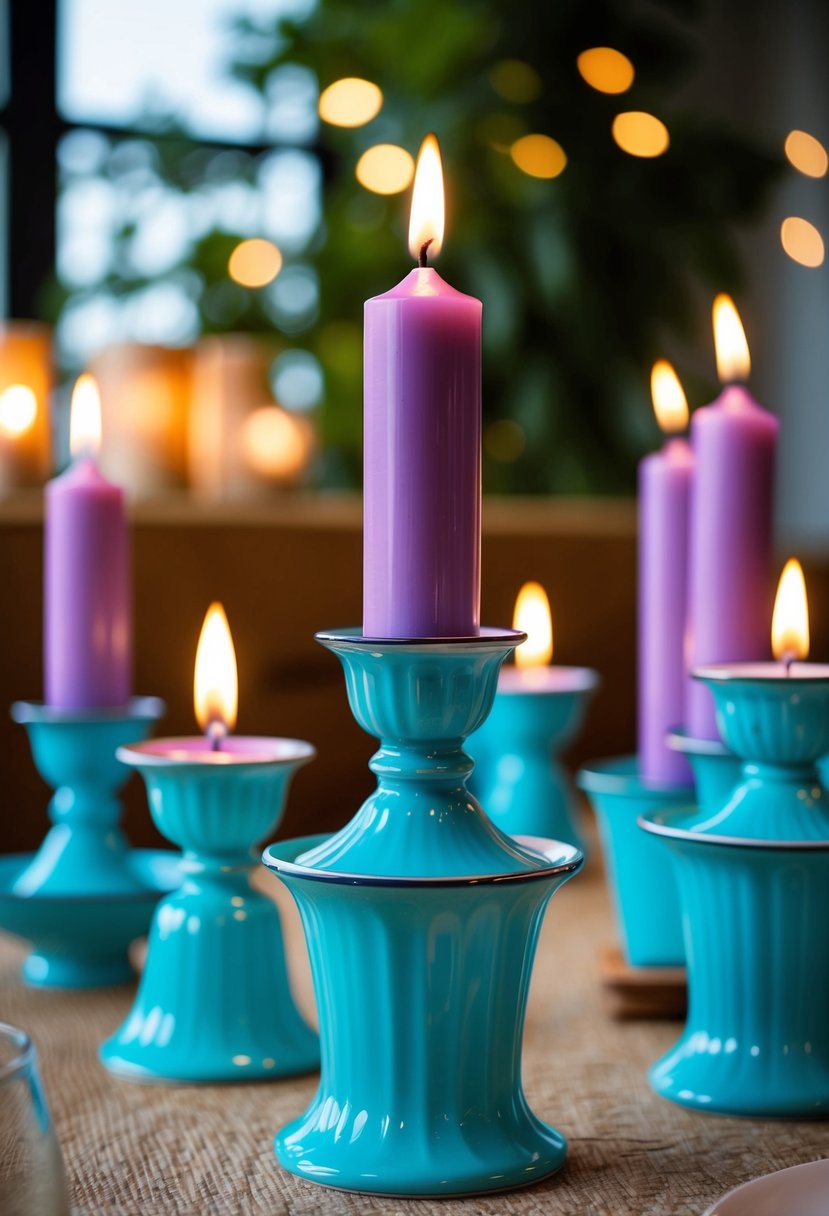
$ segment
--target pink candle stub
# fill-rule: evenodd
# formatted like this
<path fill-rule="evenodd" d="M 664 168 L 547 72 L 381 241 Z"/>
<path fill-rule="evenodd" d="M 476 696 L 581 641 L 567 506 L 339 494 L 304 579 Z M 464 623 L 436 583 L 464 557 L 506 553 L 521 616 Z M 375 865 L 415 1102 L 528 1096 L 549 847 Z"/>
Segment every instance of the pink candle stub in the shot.
<path fill-rule="evenodd" d="M 129 700 L 131 689 L 131 633 L 129 543 L 122 491 L 103 478 L 92 456 L 78 459 L 66 473 L 47 484 L 44 547 L 44 629 L 45 701 L 58 708 L 75 709 L 123 706 Z"/>
<path fill-rule="evenodd" d="M 514 665 L 502 667 L 498 681 L 498 694 L 512 695 L 519 694 L 554 695 L 570 694 L 590 691 L 595 688 L 598 680 L 596 673 L 592 669 L 556 665 L 540 664 L 521 668 Z"/>
<path fill-rule="evenodd" d="M 742 385 L 730 384 L 713 404 L 695 412 L 692 424 L 692 442 L 696 465 L 691 501 L 689 575 L 689 667 L 694 668 L 711 664 L 759 660 L 768 656 L 772 600 L 770 573 L 775 454 L 779 427 L 777 419 L 759 406 Z M 718 739 L 712 693 L 700 682 L 689 679 L 686 690 L 686 728 L 691 737 Z"/>
<path fill-rule="evenodd" d="M 286 738 L 230 735 L 222 739 L 217 748 L 206 736 L 192 736 L 156 739 L 135 745 L 127 750 L 144 764 L 163 766 L 192 764 L 218 767 L 281 764 L 313 756 L 314 748 L 304 741 Z"/>
<path fill-rule="evenodd" d="M 372 637 L 464 637 L 478 633 L 480 593 L 481 432 L 481 301 L 454 290 L 430 267 L 418 267 L 392 290 L 365 303 L 364 497 L 364 590 L 363 633 Z"/>
<path fill-rule="evenodd" d="M 639 469 L 638 585 L 638 752 L 640 777 L 645 781 L 674 786 L 691 783 L 692 775 L 686 757 L 666 747 L 666 734 L 685 722 L 686 640 L 689 511 L 694 462 L 690 446 L 685 439 L 671 438 L 661 450 L 643 459 Z"/>

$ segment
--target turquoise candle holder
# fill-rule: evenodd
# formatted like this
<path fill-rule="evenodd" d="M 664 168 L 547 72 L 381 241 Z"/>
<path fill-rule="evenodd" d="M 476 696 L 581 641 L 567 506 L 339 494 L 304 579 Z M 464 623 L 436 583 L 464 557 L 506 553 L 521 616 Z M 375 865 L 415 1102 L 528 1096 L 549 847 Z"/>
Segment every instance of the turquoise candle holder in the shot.
<path fill-rule="evenodd" d="M 703 668 L 694 673 L 712 690 L 722 740 L 742 761 L 741 781 L 718 807 L 652 812 L 641 819 L 645 832 L 670 852 L 678 879 L 687 941 L 689 1000 L 688 1022 L 678 1044 L 649 1071 L 655 1092 L 681 1105 L 703 1111 L 759 1117 L 825 1117 L 829 1112 L 829 958 L 824 943 L 829 914 L 829 807 L 815 764 L 829 746 L 829 668 L 797 664 L 787 679 L 771 664 Z"/>
<path fill-rule="evenodd" d="M 120 828 L 122 809 L 117 793 L 129 775 L 115 759 L 116 748 L 125 742 L 145 738 L 166 707 L 158 698 L 134 698 L 124 709 L 63 710 L 25 701 L 12 706 L 12 717 L 27 728 L 35 764 L 41 776 L 55 791 L 49 803 L 50 828 L 37 853 L 0 858 L 0 927 L 33 944 L 22 971 L 29 984 L 48 987 L 91 987 L 128 981 L 133 974 L 126 952 L 130 942 L 147 931 L 155 904 L 163 893 L 179 884 L 178 858 L 163 850 L 132 850 Z"/>
<path fill-rule="evenodd" d="M 352 820 L 335 836 L 292 841 L 267 848 L 262 859 L 290 889 L 303 918 L 319 1010 L 322 1061 L 320 1087 L 308 1110 L 275 1137 L 278 1161 L 290 1172 L 330 1187 L 389 1195 L 461 1195 L 523 1186 L 557 1171 L 566 1157 L 565 1137 L 538 1119 L 528 1107 L 521 1083 L 522 1032 L 533 954 L 549 896 L 583 864 L 578 849 L 548 840 L 509 838 L 490 821 L 465 786 L 473 764 L 463 749 L 463 739 L 481 725 L 493 702 L 500 663 L 525 635 L 488 629 L 472 639 L 399 641 L 363 638 L 357 629 L 316 635 L 344 666 L 350 707 L 363 729 L 382 738 L 371 764 L 379 785 Z"/>
<path fill-rule="evenodd" d="M 722 806 L 740 781 L 742 766 L 740 759 L 721 741 L 690 737 L 684 730 L 678 729 L 667 734 L 666 742 L 668 747 L 685 755 L 690 763 L 694 778 L 697 805 L 701 811 L 714 810 Z"/>
<path fill-rule="evenodd" d="M 579 806 L 569 775 L 557 757 L 579 732 L 589 703 L 599 683 L 598 673 L 588 668 L 546 667 L 521 670 L 510 668 L 502 670 L 492 711 L 486 721 L 467 741 L 467 750 L 476 761 L 470 789 L 486 808 L 489 817 L 507 834 L 537 836 L 565 841 L 585 852 L 585 842 L 578 826 Z"/>
<path fill-rule="evenodd" d="M 140 772 L 146 784 L 151 815 L 159 831 L 183 850 L 183 885 L 159 905 L 151 928 L 146 964 L 133 1007 L 121 1027 L 100 1049 L 100 1059 L 111 1072 L 134 1081 L 235 1082 L 280 1077 L 314 1070 L 320 1057 L 317 1037 L 295 1007 L 287 976 L 280 919 L 274 902 L 250 886 L 255 844 L 274 830 L 281 817 L 290 779 L 298 767 L 314 758 L 312 745 L 292 739 L 234 738 L 224 740 L 221 751 L 214 751 L 206 738 L 161 740 L 119 749 L 118 759 Z"/>
<path fill-rule="evenodd" d="M 640 780 L 636 755 L 598 761 L 582 768 L 577 775 L 577 785 L 586 792 L 596 813 L 607 876 L 614 907 L 618 934 L 626 962 L 635 967 L 682 966 L 685 956 L 679 903 L 674 875 L 659 847 L 637 827 L 638 818 L 649 810 L 688 803 L 693 797 L 693 788 L 650 784 Z"/>

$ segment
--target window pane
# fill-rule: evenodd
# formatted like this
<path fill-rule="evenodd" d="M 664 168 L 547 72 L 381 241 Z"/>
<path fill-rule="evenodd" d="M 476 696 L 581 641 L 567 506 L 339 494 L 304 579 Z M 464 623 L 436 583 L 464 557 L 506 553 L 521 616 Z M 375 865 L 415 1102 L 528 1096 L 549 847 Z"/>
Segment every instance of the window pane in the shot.
<path fill-rule="evenodd" d="M 234 19 L 245 16 L 269 22 L 282 15 L 308 11 L 314 0 L 64 0 L 60 0 L 58 50 L 58 107 L 67 121 L 154 130 L 166 119 L 174 118 L 186 132 L 196 137 L 236 142 L 259 142 L 276 137 L 303 143 L 313 137 L 316 129 L 315 82 L 298 82 L 296 68 L 291 79 L 276 77 L 265 98 L 245 82 L 234 80 L 227 71 L 236 45 L 231 27 Z"/>

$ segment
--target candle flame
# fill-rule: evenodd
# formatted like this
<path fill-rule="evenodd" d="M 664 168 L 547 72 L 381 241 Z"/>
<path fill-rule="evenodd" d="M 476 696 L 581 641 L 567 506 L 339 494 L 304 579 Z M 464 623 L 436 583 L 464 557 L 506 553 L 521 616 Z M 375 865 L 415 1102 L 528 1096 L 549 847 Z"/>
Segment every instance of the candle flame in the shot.
<path fill-rule="evenodd" d="M 787 561 L 780 578 L 775 601 L 772 622 L 772 649 L 776 659 L 788 662 L 806 659 L 809 653 L 810 637 L 807 595 L 802 567 L 798 561 L 792 558 Z"/>
<path fill-rule="evenodd" d="M 428 255 L 434 258 L 439 252 L 443 244 L 445 216 L 443 175 L 440 150 L 436 135 L 429 133 L 422 143 L 417 160 L 412 197 L 409 231 L 409 248 L 414 258 L 420 258 L 424 245 L 428 243 Z"/>
<path fill-rule="evenodd" d="M 712 309 L 717 369 L 720 381 L 724 384 L 739 380 L 746 380 L 750 374 L 751 366 L 749 350 L 745 333 L 739 314 L 733 301 L 728 295 L 721 293 L 715 298 Z"/>
<path fill-rule="evenodd" d="M 236 723 L 238 704 L 238 681 L 235 651 L 226 615 L 222 604 L 214 601 L 207 611 L 197 647 L 194 682 L 194 701 L 196 718 L 202 730 L 219 739 L 232 730 Z"/>
<path fill-rule="evenodd" d="M 17 438 L 31 428 L 35 421 L 37 413 L 37 397 L 30 387 L 20 384 L 11 384 L 0 393 L 0 432 L 10 438 Z"/>
<path fill-rule="evenodd" d="M 679 433 L 685 430 L 688 424 L 689 416 L 687 400 L 680 381 L 672 365 L 667 360 L 661 359 L 654 363 L 651 373 L 651 392 L 654 409 L 659 427 L 667 434 Z"/>
<path fill-rule="evenodd" d="M 76 381 L 72 395 L 70 409 L 70 450 L 73 457 L 84 455 L 95 455 L 100 450 L 101 440 L 101 404 L 98 386 L 94 376 L 84 372 Z"/>
<path fill-rule="evenodd" d="M 517 647 L 515 654 L 516 666 L 523 668 L 539 667 L 551 662 L 553 651 L 552 622 L 549 601 L 544 589 L 539 583 L 530 581 L 523 585 L 516 600 L 512 627 L 528 634 L 527 641 Z"/>

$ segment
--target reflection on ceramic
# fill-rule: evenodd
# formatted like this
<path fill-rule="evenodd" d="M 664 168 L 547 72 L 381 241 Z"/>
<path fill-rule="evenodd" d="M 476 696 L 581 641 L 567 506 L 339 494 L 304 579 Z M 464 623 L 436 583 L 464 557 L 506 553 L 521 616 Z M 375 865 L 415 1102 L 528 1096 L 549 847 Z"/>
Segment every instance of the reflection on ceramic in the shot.
<path fill-rule="evenodd" d="M 33 854 L 0 857 L 0 927 L 32 945 L 32 951 L 23 964 L 23 977 L 29 984 L 46 987 L 85 988 L 128 982 L 134 974 L 126 952 L 131 942 L 148 932 L 154 909 L 161 896 L 177 888 L 181 880 L 180 855 L 169 850 L 131 850 L 129 861 L 137 890 L 109 896 L 64 894 L 23 897 L 16 892 L 20 876 L 32 868 Z"/>
<path fill-rule="evenodd" d="M 752 679 L 706 680 L 714 695 L 722 738 L 743 759 L 742 780 L 719 808 L 649 813 L 641 822 L 653 841 L 660 840 L 673 857 L 680 892 L 688 958 L 689 1009 L 685 1031 L 676 1046 L 650 1070 L 651 1086 L 664 1097 L 699 1110 L 752 1116 L 821 1117 L 829 1116 L 829 959 L 824 942 L 829 918 L 829 807 L 815 768 L 816 757 L 826 750 L 829 727 L 829 681 Z"/>
<path fill-rule="evenodd" d="M 690 736 L 678 729 L 668 735 L 666 741 L 668 747 L 686 755 L 693 771 L 697 803 L 703 812 L 721 807 L 740 780 L 741 760 L 719 740 L 698 739 Z"/>
<path fill-rule="evenodd" d="M 752 1180 L 728 1192 L 706 1211 L 705 1216 L 825 1216 L 829 1210 L 829 1160 L 825 1159 L 784 1169 Z"/>
<path fill-rule="evenodd" d="M 678 966 L 685 962 L 680 912 L 675 880 L 662 851 L 637 825 L 638 816 L 655 808 L 685 804 L 694 796 L 691 787 L 662 786 L 644 783 L 639 779 L 637 756 L 627 756 L 595 762 L 582 768 L 577 776 L 577 783 L 588 795 L 597 817 L 606 869 L 615 908 L 617 928 L 626 960 L 632 966 Z"/>
<path fill-rule="evenodd" d="M 41 986 L 90 987 L 127 981 L 133 977 L 126 950 L 134 938 L 146 933 L 158 897 L 179 884 L 178 859 L 163 852 L 132 851 L 120 828 L 122 809 L 117 793 L 129 775 L 114 755 L 119 744 L 145 738 L 166 707 L 158 698 L 145 697 L 132 699 L 125 708 L 67 711 L 35 703 L 16 703 L 11 715 L 27 729 L 36 767 L 46 782 L 55 789 L 48 808 L 52 825 L 37 853 L 0 862 L 0 926 L 32 943 L 35 950 L 24 963 L 23 975 L 28 983 Z"/>
<path fill-rule="evenodd" d="M 283 1167 L 307 1179 L 343 1189 L 398 1195 L 461 1195 L 522 1186 L 555 1172 L 566 1159 L 565 1137 L 538 1119 L 528 1107 L 521 1082 L 521 1045 L 528 987 L 539 928 L 549 897 L 582 865 L 582 855 L 569 845 L 547 840 L 509 838 L 491 823 L 465 785 L 472 764 L 462 747 L 464 735 L 482 724 L 494 696 L 499 664 L 523 635 L 488 631 L 475 641 L 398 643 L 364 641 L 350 631 L 323 638 L 343 663 L 352 710 L 364 729 L 380 734 L 383 743 L 371 763 L 379 786 L 350 823 L 333 837 L 292 841 L 266 849 L 263 860 L 290 889 L 303 919 L 319 1008 L 322 1064 L 319 1091 L 306 1112 L 276 1135 L 276 1154 Z"/>
<path fill-rule="evenodd" d="M 581 668 L 552 667 L 502 671 L 493 708 L 483 725 L 468 739 L 467 750 L 473 757 L 476 765 L 470 785 L 489 816 L 503 831 L 513 835 L 531 835 L 567 841 L 584 851 L 582 834 L 577 826 L 579 813 L 578 802 L 569 777 L 558 756 L 577 734 L 599 679 L 596 672 Z"/>
<path fill-rule="evenodd" d="M 222 765 L 172 758 L 165 761 L 156 743 L 120 749 L 119 756 L 142 773 L 155 826 L 184 851 L 182 886 L 159 905 L 152 926 L 146 963 L 134 1005 L 120 1029 L 101 1047 L 100 1056 L 107 1069 L 130 1080 L 200 1082 L 257 1080 L 311 1071 L 318 1062 L 318 1040 L 296 1008 L 289 988 L 279 915 L 273 902 L 250 885 L 255 843 L 274 830 L 281 817 L 290 777 L 315 754 L 310 744 L 286 739 L 278 752 L 255 757 Z M 252 742 L 236 738 L 239 747 Z"/>

